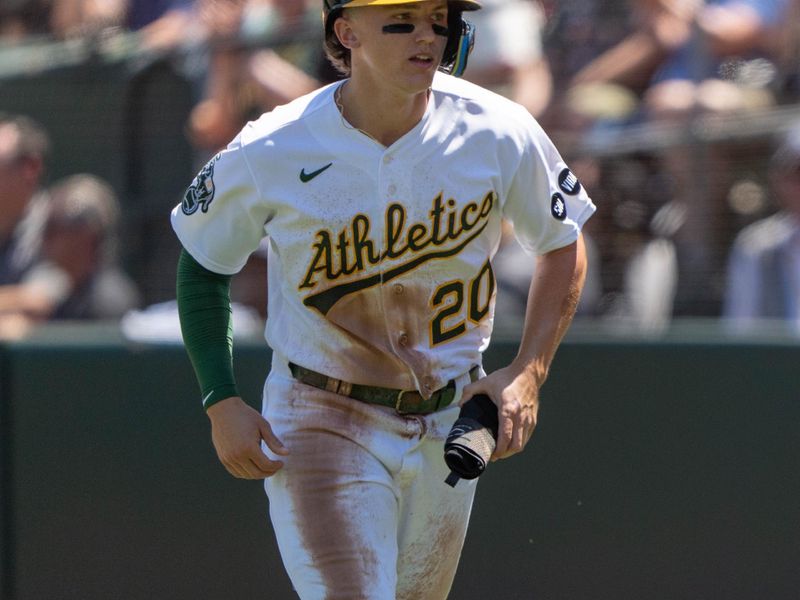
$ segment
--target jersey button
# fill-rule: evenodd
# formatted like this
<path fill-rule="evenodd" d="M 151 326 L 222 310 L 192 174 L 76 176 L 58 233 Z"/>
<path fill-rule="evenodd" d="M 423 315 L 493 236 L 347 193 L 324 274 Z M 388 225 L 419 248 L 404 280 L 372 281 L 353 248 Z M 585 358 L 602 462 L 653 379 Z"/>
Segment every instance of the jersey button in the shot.
<path fill-rule="evenodd" d="M 409 339 L 407 334 L 405 333 L 401 333 L 398 338 L 398 341 L 399 345 L 404 347 L 408 345 Z"/>
<path fill-rule="evenodd" d="M 390 184 L 387 189 L 387 190 L 390 195 L 394 195 L 397 191 L 397 189 L 396 185 L 392 184 Z"/>
<path fill-rule="evenodd" d="M 383 158 L 383 162 L 384 164 L 388 164 L 392 162 L 393 158 L 391 155 L 385 155 Z"/>
<path fill-rule="evenodd" d="M 393 286 L 393 290 L 395 295 L 402 295 L 404 292 L 404 287 L 403 285 L 398 283 Z"/>

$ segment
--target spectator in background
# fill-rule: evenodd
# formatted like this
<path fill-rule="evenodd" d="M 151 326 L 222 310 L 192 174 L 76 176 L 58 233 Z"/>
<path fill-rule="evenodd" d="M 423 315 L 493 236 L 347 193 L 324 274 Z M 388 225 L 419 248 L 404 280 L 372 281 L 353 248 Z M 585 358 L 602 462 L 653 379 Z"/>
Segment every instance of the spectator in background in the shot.
<path fill-rule="evenodd" d="M 249 65 L 249 72 L 259 88 L 258 97 L 263 112 L 269 111 L 338 78 L 324 55 L 322 37 L 319 28 L 320 8 L 318 0 L 249 0 L 243 16 L 242 34 L 246 40 L 278 38 L 282 41 L 273 49 L 261 49 L 254 53 Z"/>
<path fill-rule="evenodd" d="M 125 24 L 128 30 L 139 33 L 140 38 L 139 43 L 142 48 L 157 52 L 170 52 L 185 45 L 198 41 L 203 35 L 194 13 L 195 0 L 127 0 L 127 7 L 125 13 Z"/>
<path fill-rule="evenodd" d="M 117 225 L 119 213 L 118 201 L 111 187 L 102 180 L 91 175 L 75 175 L 57 182 L 51 189 L 40 257 L 18 285 L 0 286 L 0 334 L 9 337 L 24 333 L 31 325 L 48 320 L 116 319 L 139 304 L 139 294 L 135 285 L 119 266 L 117 259 Z"/>
<path fill-rule="evenodd" d="M 51 0 L 50 5 L 49 25 L 51 34 L 58 38 L 62 39 L 74 37 L 95 35 L 105 29 L 113 27 L 122 27 L 125 23 L 128 0 Z"/>
<path fill-rule="evenodd" d="M 654 34 L 667 53 L 644 95 L 645 115 L 655 122 L 681 124 L 700 114 L 731 114 L 769 107 L 775 103 L 773 84 L 776 78 L 776 49 L 774 45 L 791 0 L 717 0 L 704 3 L 695 1 L 657 0 L 653 24 Z M 731 147 L 721 142 L 703 149 L 679 144 L 662 155 L 663 167 L 673 182 L 676 197 L 670 202 L 686 215 L 685 222 L 676 230 L 674 238 L 678 271 L 678 284 L 674 301 L 674 314 L 719 315 L 724 293 L 723 277 L 727 241 L 723 236 L 728 216 L 725 201 L 733 176 Z"/>
<path fill-rule="evenodd" d="M 751 329 L 761 319 L 778 319 L 790 321 L 795 331 L 800 333 L 800 122 L 786 136 L 770 163 L 770 181 L 779 210 L 773 215 L 747 226 L 739 233 L 730 252 L 724 314 L 733 328 L 741 330 Z"/>
<path fill-rule="evenodd" d="M 145 28 L 174 13 L 185 13 L 190 11 L 195 1 L 196 0 L 127 0 L 126 22 L 127 26 L 130 30 L 135 31 Z"/>
<path fill-rule="evenodd" d="M 637 27 L 629 36 L 585 66 L 573 79 L 573 91 L 576 86 L 590 86 L 590 91 L 597 91 L 597 85 L 618 84 L 642 97 L 644 112 L 649 119 L 681 118 L 701 110 L 724 111 L 762 106 L 771 103 L 767 87 L 775 73 L 769 62 L 749 60 L 758 57 L 770 57 L 780 50 L 775 47 L 776 34 L 785 26 L 784 20 L 792 0 L 647 0 L 632 6 Z"/>
<path fill-rule="evenodd" d="M 666 175 L 672 194 L 663 210 L 673 216 L 669 237 L 657 240 L 665 249 L 672 243 L 671 254 L 658 252 L 658 256 L 674 261 L 678 279 L 673 298 L 662 298 L 662 306 L 674 315 L 719 315 L 724 286 L 720 275 L 724 270 L 728 212 L 725 201 L 733 180 L 734 147 L 725 143 L 695 146 L 687 128 L 690 120 L 702 115 L 736 114 L 769 107 L 776 102 L 778 32 L 784 27 L 791 0 L 646 0 L 633 5 L 637 28 L 628 36 L 583 68 L 574 78 L 567 102 L 594 133 L 609 133 L 608 127 L 642 120 L 665 126 L 675 135 L 675 144 L 657 149 L 658 168 Z M 658 141 L 657 129 L 652 138 Z"/>
<path fill-rule="evenodd" d="M 682 117 L 698 110 L 717 112 L 764 107 L 774 102 L 767 86 L 775 77 L 773 58 L 778 50 L 773 44 L 791 0 L 718 0 L 705 3 L 695 2 L 682 3 L 675 0 L 659 0 L 652 29 L 662 47 L 669 53 L 659 67 L 645 96 L 645 104 L 651 118 Z"/>
<path fill-rule="evenodd" d="M 50 0 L 1 0 L 0 5 L 0 41 L 7 43 L 17 43 L 30 36 L 49 34 Z"/>
<path fill-rule="evenodd" d="M 543 52 L 542 32 L 545 24 L 544 10 L 538 0 L 482 0 L 482 10 L 469 15 L 468 20 L 476 26 L 476 40 L 474 49 L 469 58 L 469 68 L 464 75 L 466 79 L 499 93 L 525 106 L 534 117 L 539 117 L 549 104 L 552 90 L 552 78 L 548 62 Z"/>
<path fill-rule="evenodd" d="M 204 97 L 193 109 L 189 122 L 189 132 L 194 145 L 208 154 L 213 154 L 228 143 L 246 122 L 319 87 L 321 83 L 317 76 L 323 57 L 321 36 L 318 26 L 320 7 L 316 0 L 311 4 L 301 0 L 230 0 L 226 2 L 200 0 L 199 15 L 209 32 L 211 54 Z M 279 47 L 255 50 L 246 46 L 255 41 L 291 40 L 296 36 L 297 42 L 282 43 Z M 308 39 L 306 32 L 311 24 L 319 39 Z"/>
<path fill-rule="evenodd" d="M 208 64 L 201 98 L 191 111 L 188 124 L 189 138 L 205 160 L 224 146 L 255 111 L 256 104 L 254 89 L 246 73 L 246 66 L 251 52 L 244 48 L 238 39 L 240 33 L 245 6 L 244 0 L 233 0 L 217 3 L 212 0 L 200 0 L 196 9 L 201 25 L 206 32 L 208 44 Z"/>
<path fill-rule="evenodd" d="M 0 114 L 0 285 L 18 283 L 38 254 L 45 214 L 46 195 L 41 188 L 50 142 L 47 132 L 35 121 L 25 116 L 18 115 Z"/>
<path fill-rule="evenodd" d="M 61 39 L 95 35 L 108 28 L 123 28 L 138 30 L 158 21 L 173 9 L 190 7 L 194 0 L 1 0 L 0 5 L 0 38 L 10 42 L 19 42 L 32 35 L 46 35 Z M 169 43 L 151 45 L 161 47 L 174 47 L 185 36 L 188 19 L 178 24 L 176 20 L 164 19 L 147 40 L 162 41 L 169 37 Z"/>

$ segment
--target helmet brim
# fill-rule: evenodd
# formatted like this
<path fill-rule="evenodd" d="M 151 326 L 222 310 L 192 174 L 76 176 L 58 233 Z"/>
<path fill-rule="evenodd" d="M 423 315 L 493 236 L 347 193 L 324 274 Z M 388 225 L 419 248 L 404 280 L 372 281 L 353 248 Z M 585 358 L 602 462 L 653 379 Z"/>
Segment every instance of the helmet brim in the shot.
<path fill-rule="evenodd" d="M 352 8 L 370 6 L 382 6 L 407 4 L 423 2 L 429 0 L 352 0 L 348 1 L 340 0 L 334 5 L 343 8 Z M 467 11 L 473 11 L 481 8 L 481 4 L 475 0 L 448 0 L 448 5 L 460 10 Z"/>

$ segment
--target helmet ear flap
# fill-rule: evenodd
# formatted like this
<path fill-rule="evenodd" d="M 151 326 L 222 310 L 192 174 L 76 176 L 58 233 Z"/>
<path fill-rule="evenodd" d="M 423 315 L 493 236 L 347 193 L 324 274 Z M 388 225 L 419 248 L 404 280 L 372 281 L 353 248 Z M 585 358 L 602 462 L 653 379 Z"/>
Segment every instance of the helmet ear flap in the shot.
<path fill-rule="evenodd" d="M 474 45 L 475 35 L 475 26 L 462 18 L 462 11 L 452 9 L 448 14 L 448 38 L 439 70 L 457 77 L 461 76 L 466 68 L 469 55 Z"/>

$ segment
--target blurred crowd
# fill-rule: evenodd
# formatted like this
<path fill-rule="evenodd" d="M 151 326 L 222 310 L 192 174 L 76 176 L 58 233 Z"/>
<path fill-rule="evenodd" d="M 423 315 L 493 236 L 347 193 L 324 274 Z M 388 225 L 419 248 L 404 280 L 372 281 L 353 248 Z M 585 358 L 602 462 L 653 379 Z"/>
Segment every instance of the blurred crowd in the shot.
<path fill-rule="evenodd" d="M 591 267 L 578 315 L 641 331 L 660 332 L 676 316 L 724 317 L 737 332 L 773 319 L 800 334 L 800 120 L 800 0 L 483 0 L 484 9 L 468 16 L 477 28 L 477 40 L 465 77 L 521 103 L 543 124 L 599 206 L 586 231 Z M 132 37 L 140 51 L 195 61 L 188 73 L 194 96 L 183 129 L 199 165 L 225 145 L 249 119 L 340 77 L 322 55 L 321 0 L 4 0 L 0 5 L 0 48 L 20 46 L 35 40 L 106 39 L 117 34 Z M 151 303 L 120 253 L 120 231 L 126 227 L 123 193 L 93 173 L 78 173 L 50 183 L 47 168 L 51 146 L 69 144 L 69 140 L 53 140 L 33 115 L 0 114 L 0 339 L 21 337 L 38 323 L 56 319 L 118 319 Z M 535 261 L 520 249 L 508 227 L 496 261 L 499 316 L 521 318 Z M 266 249 L 255 254 L 242 276 L 234 279 L 233 300 L 266 318 Z M 707 134 L 717 122 L 718 136 Z"/>
<path fill-rule="evenodd" d="M 117 319 L 139 303 L 137 286 L 119 265 L 116 243 L 120 209 L 115 192 L 106 182 L 90 174 L 77 174 L 55 182 L 46 189 L 41 187 L 50 143 L 47 133 L 33 120 L 25 116 L 0 114 L 0 277 L 0 338 L 20 338 L 36 324 L 53 319 Z"/>

